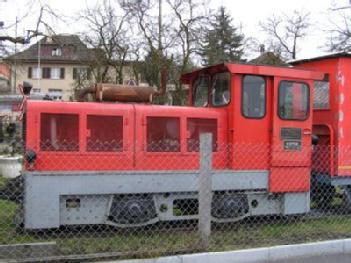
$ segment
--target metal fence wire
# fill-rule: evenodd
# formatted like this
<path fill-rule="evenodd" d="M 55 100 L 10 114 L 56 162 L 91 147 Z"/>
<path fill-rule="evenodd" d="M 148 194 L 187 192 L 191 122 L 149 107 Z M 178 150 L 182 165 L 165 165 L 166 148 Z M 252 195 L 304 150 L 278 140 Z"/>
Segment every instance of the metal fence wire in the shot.
<path fill-rule="evenodd" d="M 128 145 L 124 142 L 112 141 L 89 141 L 79 145 L 75 142 L 64 141 L 52 138 L 37 145 L 26 142 L 26 148 L 23 154 L 11 147 L 0 161 L 0 260 L 11 261 L 44 261 L 75 258 L 89 260 L 112 258 L 139 258 L 205 251 L 220 251 L 351 237 L 351 187 L 346 182 L 351 168 L 341 164 L 351 163 L 351 148 L 336 149 L 329 146 L 316 146 L 302 147 L 287 151 L 280 147 L 276 149 L 269 145 L 249 144 L 217 144 L 210 134 L 204 133 L 199 140 L 189 140 L 184 143 L 170 139 Z"/>

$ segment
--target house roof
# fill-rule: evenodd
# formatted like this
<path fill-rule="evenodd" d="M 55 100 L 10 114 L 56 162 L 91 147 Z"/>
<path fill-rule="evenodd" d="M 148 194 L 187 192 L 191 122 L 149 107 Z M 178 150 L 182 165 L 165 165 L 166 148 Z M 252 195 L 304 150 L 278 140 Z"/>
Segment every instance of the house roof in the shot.
<path fill-rule="evenodd" d="M 278 65 L 282 66 L 287 65 L 281 58 L 280 56 L 272 52 L 264 52 L 261 54 L 256 58 L 251 60 L 250 63 L 256 64 L 267 65 Z"/>
<path fill-rule="evenodd" d="M 93 60 L 95 53 L 84 44 L 77 35 L 55 35 L 50 37 L 46 36 L 39 41 L 40 45 L 40 58 L 42 62 L 53 63 L 67 63 L 71 64 L 82 63 L 86 63 Z M 38 62 L 38 50 L 39 46 L 37 42 L 21 52 L 10 56 L 3 60 L 10 62 L 15 61 L 13 60 L 24 62 Z M 52 56 L 52 48 L 61 48 L 62 52 L 62 56 Z"/>

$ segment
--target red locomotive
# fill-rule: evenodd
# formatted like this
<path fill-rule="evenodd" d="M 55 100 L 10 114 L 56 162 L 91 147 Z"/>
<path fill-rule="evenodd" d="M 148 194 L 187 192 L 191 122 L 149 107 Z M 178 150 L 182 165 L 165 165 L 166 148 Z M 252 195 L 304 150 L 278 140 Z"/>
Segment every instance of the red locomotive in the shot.
<path fill-rule="evenodd" d="M 294 62 L 295 67 L 281 67 L 226 63 L 201 69 L 182 76 L 181 82 L 189 85 L 189 107 L 161 106 L 137 103 L 77 102 L 27 101 L 25 106 L 26 162 L 25 167 L 24 224 L 27 229 L 57 228 L 61 225 L 84 224 L 109 224 L 121 226 L 135 226 L 149 224 L 157 221 L 197 219 L 197 186 L 199 162 L 199 135 L 203 132 L 212 133 L 213 139 L 213 186 L 212 221 L 233 221 L 247 216 L 277 214 L 288 215 L 308 213 L 310 209 L 310 178 L 312 169 L 317 187 L 332 189 L 334 185 L 342 185 L 346 190 L 351 183 L 351 159 L 345 154 L 336 155 L 332 148 L 351 144 L 349 96 L 351 56 L 344 54 L 338 54 L 302 61 Z M 148 100 L 154 92 L 149 89 L 131 88 L 124 97 L 112 87 L 97 86 L 82 93 L 93 93 L 97 100 L 105 100 L 115 96 L 120 101 L 137 101 L 135 94 L 142 94 L 142 101 Z M 317 144 L 328 147 L 311 147 L 312 136 Z M 328 161 L 318 150 L 328 151 Z M 322 162 L 329 165 L 318 166 Z"/>

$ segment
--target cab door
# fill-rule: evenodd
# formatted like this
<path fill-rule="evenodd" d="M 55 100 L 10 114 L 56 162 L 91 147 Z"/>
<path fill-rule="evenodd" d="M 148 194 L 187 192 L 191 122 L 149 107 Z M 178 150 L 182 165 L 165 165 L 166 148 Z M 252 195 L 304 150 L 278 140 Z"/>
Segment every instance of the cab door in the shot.
<path fill-rule="evenodd" d="M 311 159 L 311 142 L 312 120 L 312 110 L 311 104 L 312 98 L 311 81 L 274 78 L 273 103 L 274 103 L 273 110 L 272 144 L 271 159 L 270 188 L 270 192 L 288 192 L 309 191 L 309 182 Z"/>

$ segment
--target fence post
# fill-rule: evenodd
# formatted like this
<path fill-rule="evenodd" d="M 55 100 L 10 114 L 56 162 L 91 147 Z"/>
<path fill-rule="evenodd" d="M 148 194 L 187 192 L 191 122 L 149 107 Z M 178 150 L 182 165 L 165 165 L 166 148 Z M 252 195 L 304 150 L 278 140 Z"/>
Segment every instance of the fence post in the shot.
<path fill-rule="evenodd" d="M 198 185 L 199 189 L 199 232 L 203 248 L 207 250 L 209 247 L 209 243 L 211 231 L 211 214 L 212 192 L 212 178 L 211 174 L 212 164 L 212 133 L 200 133 L 200 164 Z"/>

